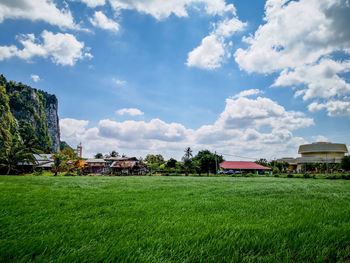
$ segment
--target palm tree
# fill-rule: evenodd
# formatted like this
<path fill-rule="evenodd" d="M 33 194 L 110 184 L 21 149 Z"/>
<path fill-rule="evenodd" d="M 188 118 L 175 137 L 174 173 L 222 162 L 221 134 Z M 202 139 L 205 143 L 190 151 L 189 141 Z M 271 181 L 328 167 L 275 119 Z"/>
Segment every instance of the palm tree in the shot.
<path fill-rule="evenodd" d="M 0 167 L 7 169 L 6 175 L 7 175 L 12 171 L 16 171 L 17 169 L 18 164 L 22 163 L 23 164 L 28 164 L 32 163 L 33 164 L 35 163 L 35 159 L 32 153 L 28 151 L 28 149 L 22 144 L 18 141 L 13 141 L 11 146 L 7 148 L 3 149 L 0 155 Z"/>
<path fill-rule="evenodd" d="M 188 146 L 185 150 L 185 155 L 183 156 L 183 160 L 190 159 L 193 157 L 191 148 L 189 147 Z"/>

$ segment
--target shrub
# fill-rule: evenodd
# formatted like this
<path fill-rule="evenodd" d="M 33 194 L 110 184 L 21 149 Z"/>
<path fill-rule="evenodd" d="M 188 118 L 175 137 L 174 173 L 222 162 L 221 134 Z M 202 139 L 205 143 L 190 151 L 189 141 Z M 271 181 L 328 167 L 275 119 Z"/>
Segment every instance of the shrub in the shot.
<path fill-rule="evenodd" d="M 303 176 L 305 178 L 311 178 L 311 175 L 307 173 L 304 173 Z"/>
<path fill-rule="evenodd" d="M 252 173 L 248 173 L 244 175 L 246 176 L 244 177 L 254 177 L 256 175 Z"/>
<path fill-rule="evenodd" d="M 274 173 L 274 177 L 280 177 L 280 176 L 277 172 L 275 175 Z"/>
<path fill-rule="evenodd" d="M 288 173 L 287 178 L 293 178 L 293 174 L 289 174 Z"/>
<path fill-rule="evenodd" d="M 346 174 L 342 174 L 341 177 L 342 179 L 346 180 L 350 180 L 350 173 Z"/>

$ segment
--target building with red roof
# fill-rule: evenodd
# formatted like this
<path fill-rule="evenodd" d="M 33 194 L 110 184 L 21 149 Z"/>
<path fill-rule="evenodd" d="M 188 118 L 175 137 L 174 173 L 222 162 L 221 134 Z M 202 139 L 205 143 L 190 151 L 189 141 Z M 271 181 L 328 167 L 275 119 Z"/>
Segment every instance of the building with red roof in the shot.
<path fill-rule="evenodd" d="M 258 174 L 259 173 L 263 173 L 267 171 L 271 171 L 271 168 L 263 166 L 253 162 L 245 161 L 225 161 L 221 163 L 220 164 L 220 168 L 221 168 L 227 171 L 231 171 L 235 173 L 254 173 Z"/>

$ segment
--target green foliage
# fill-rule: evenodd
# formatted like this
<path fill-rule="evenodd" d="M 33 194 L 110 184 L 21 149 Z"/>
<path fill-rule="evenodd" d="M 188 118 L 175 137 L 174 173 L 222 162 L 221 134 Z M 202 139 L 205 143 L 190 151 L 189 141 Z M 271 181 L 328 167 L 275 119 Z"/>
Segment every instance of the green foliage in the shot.
<path fill-rule="evenodd" d="M 197 155 L 193 158 L 193 160 L 198 166 L 196 169 L 202 173 L 207 173 L 207 174 L 211 173 L 216 174 L 216 169 L 218 169 L 220 163 L 224 161 L 223 156 L 212 153 L 208 150 L 201 150 L 203 151 L 199 151 Z"/>
<path fill-rule="evenodd" d="M 66 167 L 66 162 L 68 158 L 64 153 L 60 152 L 58 152 L 53 156 L 54 160 L 53 168 L 54 172 L 54 176 L 57 176 L 58 172 Z"/>
<path fill-rule="evenodd" d="M 269 165 L 269 163 L 266 159 L 262 158 L 257 161 L 254 162 L 256 163 L 263 166 L 268 167 Z"/>
<path fill-rule="evenodd" d="M 72 150 L 74 149 L 64 141 L 60 141 L 60 151 L 64 150 L 66 148 L 70 148 Z"/>
<path fill-rule="evenodd" d="M 0 75 L 0 124 L 1 128 L 0 133 L 0 149 L 7 147 L 13 138 L 18 138 L 27 144 L 30 143 L 31 148 L 36 148 L 46 152 L 52 152 L 52 141 L 48 131 L 48 123 L 45 111 L 46 106 L 50 103 L 57 103 L 56 97 L 45 92 L 34 89 L 19 82 L 19 83 L 12 81 L 7 82 L 6 78 L 2 75 Z M 15 123 L 17 119 L 18 128 Z"/>
<path fill-rule="evenodd" d="M 166 163 L 166 168 L 175 168 L 177 163 L 177 160 L 173 158 L 170 158 Z"/>
<path fill-rule="evenodd" d="M 103 158 L 103 154 L 102 153 L 99 153 L 95 154 L 94 158 L 98 159 L 102 159 Z"/>
<path fill-rule="evenodd" d="M 0 85 L 0 150 L 5 148 L 9 148 L 11 145 L 13 140 L 19 140 L 19 136 L 15 122 L 9 106 L 9 98 L 6 92 L 6 91 L 5 87 Z"/>
<path fill-rule="evenodd" d="M 158 168 L 161 164 L 165 163 L 163 156 L 161 154 L 155 155 L 153 155 L 149 154 L 149 156 L 148 154 L 144 160 L 145 163 L 152 167 L 152 169 L 154 169 Z"/>
<path fill-rule="evenodd" d="M 13 173 L 17 173 L 19 168 L 19 164 L 31 163 L 35 163 L 35 160 L 32 153 L 23 144 L 17 140 L 13 140 L 10 145 L 10 146 L 1 150 L 0 155 L 0 167 L 2 170 L 6 170 L 6 172 L 7 176 L 10 172 Z"/>
<path fill-rule="evenodd" d="M 341 161 L 340 165 L 341 169 L 344 169 L 346 171 L 350 171 L 350 156 L 348 155 L 349 156 L 344 156 Z"/>

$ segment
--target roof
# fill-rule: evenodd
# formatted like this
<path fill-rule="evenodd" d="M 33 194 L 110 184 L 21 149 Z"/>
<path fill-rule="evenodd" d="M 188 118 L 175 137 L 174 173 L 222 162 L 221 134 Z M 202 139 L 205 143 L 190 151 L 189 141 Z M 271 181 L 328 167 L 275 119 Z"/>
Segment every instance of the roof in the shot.
<path fill-rule="evenodd" d="M 132 168 L 138 163 L 134 161 L 116 161 L 112 163 L 111 167 L 114 168 Z"/>
<path fill-rule="evenodd" d="M 33 154 L 33 155 L 36 160 L 36 161 L 40 162 L 38 161 L 46 161 L 52 159 L 51 157 L 55 154 L 53 153 L 49 154 Z"/>
<path fill-rule="evenodd" d="M 86 163 L 105 163 L 105 160 L 103 159 L 88 159 L 87 158 Z"/>
<path fill-rule="evenodd" d="M 226 161 L 221 163 L 220 162 L 220 167 L 224 169 L 230 169 L 247 170 L 270 170 L 272 169 L 255 163 L 254 162 L 242 161 Z"/>
<path fill-rule="evenodd" d="M 324 142 L 316 142 L 316 143 L 301 145 L 300 144 L 298 152 L 299 154 L 308 153 L 312 153 L 329 152 L 333 152 L 348 153 L 348 150 L 345 144 L 336 143 Z"/>
<path fill-rule="evenodd" d="M 106 161 L 137 161 L 139 160 L 135 157 L 108 157 L 110 158 L 105 158 Z"/>

